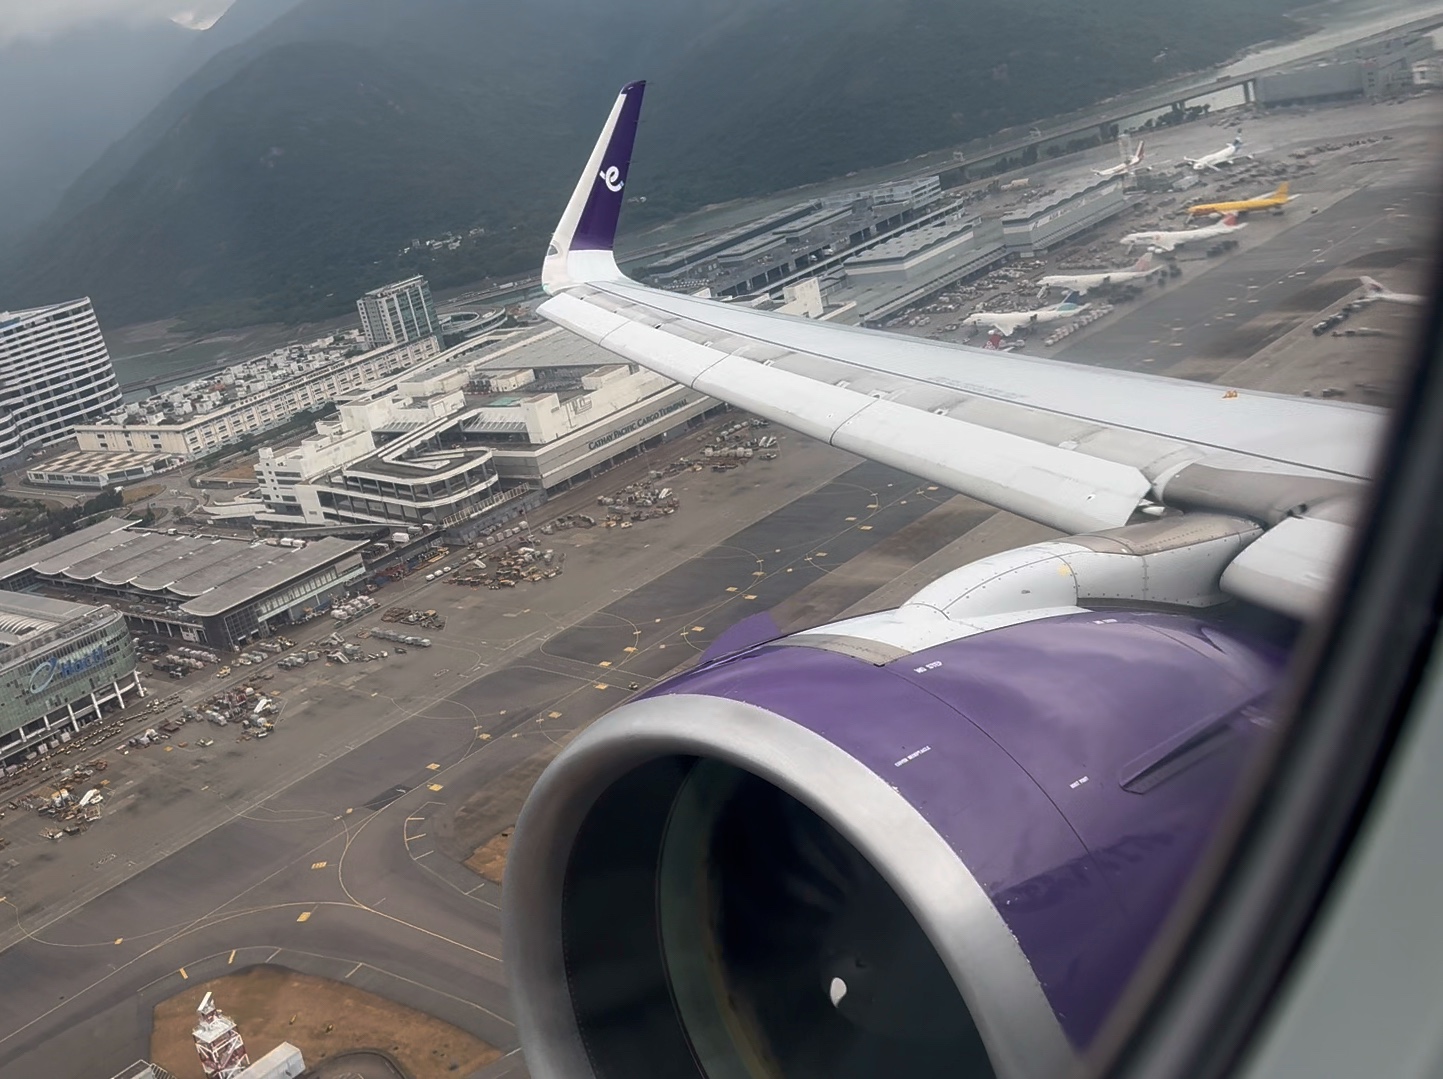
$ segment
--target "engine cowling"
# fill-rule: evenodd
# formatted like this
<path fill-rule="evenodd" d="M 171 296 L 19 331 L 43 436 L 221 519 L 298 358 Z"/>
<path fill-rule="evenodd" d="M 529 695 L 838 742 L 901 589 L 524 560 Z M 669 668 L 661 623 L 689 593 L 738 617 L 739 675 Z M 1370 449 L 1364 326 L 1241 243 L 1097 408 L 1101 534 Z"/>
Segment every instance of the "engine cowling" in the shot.
<path fill-rule="evenodd" d="M 635 1076 L 948 1075 L 1055 1076 L 1097 1033 L 1196 863 L 1243 767 L 1267 735 L 1266 702 L 1280 679 L 1285 649 L 1192 614 L 1074 609 L 1041 612 L 911 652 L 857 638 L 848 624 L 741 646 L 620 707 L 576 738 L 539 781 L 516 827 L 506 878 L 505 951 L 528 1068 L 536 1077 Z"/>

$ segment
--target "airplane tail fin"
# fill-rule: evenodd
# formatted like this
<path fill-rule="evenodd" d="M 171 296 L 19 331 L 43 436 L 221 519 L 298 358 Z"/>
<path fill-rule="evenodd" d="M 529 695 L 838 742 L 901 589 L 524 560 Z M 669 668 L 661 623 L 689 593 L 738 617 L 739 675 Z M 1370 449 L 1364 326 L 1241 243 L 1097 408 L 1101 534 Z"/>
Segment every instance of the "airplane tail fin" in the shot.
<path fill-rule="evenodd" d="M 1060 310 L 1080 306 L 1081 296 L 1077 291 L 1073 290 L 1068 290 L 1056 307 Z"/>
<path fill-rule="evenodd" d="M 1361 276 L 1359 279 L 1365 290 L 1371 293 L 1379 293 L 1385 291 L 1381 283 L 1368 276 Z"/>
<path fill-rule="evenodd" d="M 1273 194 L 1278 198 L 1288 198 L 1289 186 L 1290 182 L 1285 180 L 1280 183 Z"/>
<path fill-rule="evenodd" d="M 1143 160 L 1145 145 L 1145 140 L 1140 140 L 1133 158 L 1133 164 L 1139 164 Z"/>
<path fill-rule="evenodd" d="M 612 252 L 646 82 L 638 81 L 625 85 L 618 95 L 585 168 L 555 230 L 543 265 L 542 282 L 548 292 L 581 281 L 620 277 Z"/>
<path fill-rule="evenodd" d="M 1222 224 L 1228 227 L 1236 227 L 1238 224 L 1238 215 L 1234 212 L 1229 212 L 1222 219 Z"/>
<path fill-rule="evenodd" d="M 1152 250 L 1148 249 L 1137 261 L 1134 265 L 1133 270 L 1140 272 L 1145 272 L 1151 268 L 1152 262 Z"/>

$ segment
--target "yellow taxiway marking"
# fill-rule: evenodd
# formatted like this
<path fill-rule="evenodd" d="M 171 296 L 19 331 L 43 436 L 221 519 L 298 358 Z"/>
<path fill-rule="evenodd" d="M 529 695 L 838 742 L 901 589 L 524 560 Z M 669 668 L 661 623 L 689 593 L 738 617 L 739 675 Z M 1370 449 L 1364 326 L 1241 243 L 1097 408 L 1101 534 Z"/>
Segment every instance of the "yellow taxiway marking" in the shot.
<path fill-rule="evenodd" d="M 823 558 L 828 556 L 828 552 L 824 551 L 817 551 L 814 557 Z"/>
<path fill-rule="evenodd" d="M 178 971 L 183 980 L 188 980 L 188 974 L 183 966 Z"/>
<path fill-rule="evenodd" d="M 319 861 L 312 863 L 311 868 L 313 870 L 318 870 L 326 868 L 329 863 L 326 861 Z"/>
<path fill-rule="evenodd" d="M 232 950 L 228 958 L 227 965 L 233 965 L 236 954 L 236 951 Z"/>
<path fill-rule="evenodd" d="M 168 753 L 173 751 L 175 747 L 173 746 L 165 746 L 164 751 Z"/>
<path fill-rule="evenodd" d="M 634 653 L 638 650 L 633 646 L 626 646 L 623 651 L 627 653 Z"/>
<path fill-rule="evenodd" d="M 755 600 L 758 598 L 756 594 L 745 594 L 743 598 L 750 601 Z"/>
<path fill-rule="evenodd" d="M 556 719 L 562 717 L 562 713 L 558 711 L 553 711 L 548 714 L 548 718 Z"/>
<path fill-rule="evenodd" d="M 345 810 L 345 814 L 350 814 L 353 812 L 353 808 L 348 808 Z"/>
<path fill-rule="evenodd" d="M 117 937 L 114 942 L 115 945 L 119 945 L 123 943 L 124 937 Z"/>
<path fill-rule="evenodd" d="M 755 577 L 765 576 L 765 571 L 760 570 L 756 571 L 753 571 L 752 575 Z"/>
<path fill-rule="evenodd" d="M 304 923 L 310 919 L 312 911 L 305 911 L 300 913 L 296 920 L 299 923 Z"/>
<path fill-rule="evenodd" d="M 695 625 L 691 627 L 691 632 L 702 632 L 705 630 L 705 626 Z"/>
<path fill-rule="evenodd" d="M 873 526 L 869 525 L 860 525 L 858 530 L 867 531 L 872 530 Z"/>
<path fill-rule="evenodd" d="M 427 765 L 427 770 L 435 771 L 439 770 L 441 766 L 437 763 L 434 762 Z"/>
<path fill-rule="evenodd" d="M 428 785 L 428 790 L 434 792 L 438 792 L 443 789 L 443 785 L 438 783 L 433 783 Z"/>
<path fill-rule="evenodd" d="M 855 516 L 849 516 L 844 519 L 849 522 L 854 522 L 859 519 Z"/>
<path fill-rule="evenodd" d="M 415 836 L 410 836 L 406 837 L 406 842 L 415 841 L 426 837 L 427 833 L 421 833 Z"/>
<path fill-rule="evenodd" d="M 609 688 L 609 685 L 605 683 L 595 683 L 594 688 L 598 690 L 605 690 Z"/>
<path fill-rule="evenodd" d="M 732 586 L 725 589 L 729 593 L 735 593 L 739 591 L 739 588 L 735 586 Z"/>
<path fill-rule="evenodd" d="M 598 665 L 604 668 L 608 668 L 612 666 L 611 661 L 601 661 Z"/>

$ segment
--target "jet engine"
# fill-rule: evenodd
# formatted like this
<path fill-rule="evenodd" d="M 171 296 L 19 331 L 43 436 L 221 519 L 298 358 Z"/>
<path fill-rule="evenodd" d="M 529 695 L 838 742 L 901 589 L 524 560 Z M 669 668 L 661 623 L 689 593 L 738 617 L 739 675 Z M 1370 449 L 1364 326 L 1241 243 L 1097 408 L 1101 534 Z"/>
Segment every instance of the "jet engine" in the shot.
<path fill-rule="evenodd" d="M 1227 557 L 1258 532 L 1248 521 L 1192 517 L 1041 544 L 985 559 L 939 580 L 902 607 L 783 637 L 764 615 L 733 628 L 693 669 L 625 704 L 578 736 L 540 779 L 518 823 L 506 876 L 505 955 L 529 1070 L 539 1077 L 667 1077 L 1058 1076 L 1097 1033 L 1200 857 L 1241 770 L 1268 736 L 1267 706 L 1287 657 L 1282 643 L 1206 613 Z"/>

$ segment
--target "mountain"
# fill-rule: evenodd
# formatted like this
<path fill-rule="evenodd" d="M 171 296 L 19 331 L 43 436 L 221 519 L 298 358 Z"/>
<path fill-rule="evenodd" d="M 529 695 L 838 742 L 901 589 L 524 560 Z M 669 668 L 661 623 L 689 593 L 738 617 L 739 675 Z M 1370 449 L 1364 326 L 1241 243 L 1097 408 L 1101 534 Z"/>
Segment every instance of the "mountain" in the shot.
<path fill-rule="evenodd" d="M 59 205 L 60 197 L 111 143 L 126 134 L 186 78 L 222 50 L 242 42 L 297 4 L 298 0 L 237 0 L 222 18 L 204 32 L 185 29 L 168 19 L 131 20 L 105 19 L 82 23 L 53 35 L 20 37 L 0 47 L 0 146 L 7 148 L 0 160 L 0 242 L 36 226 Z"/>
<path fill-rule="evenodd" d="M 17 39 L 0 49 L 0 144 L 7 148 L 0 161 L 0 240 L 35 225 L 56 207 L 58 196 L 103 149 L 142 118 L 176 84 L 170 73 L 200 35 L 164 20 L 146 23 L 90 23 L 50 37 Z"/>
<path fill-rule="evenodd" d="M 110 325 L 183 313 L 207 325 L 319 317 L 344 311 L 365 288 L 420 269 L 436 287 L 531 270 L 617 85 L 641 75 L 653 81 L 631 188 L 649 199 L 641 219 L 832 177 L 1071 109 L 1158 79 L 1218 62 L 1250 42 L 1288 33 L 1290 0 L 1221 0 L 1160 11 L 1154 0 L 1110 0 L 1082 9 L 1066 0 L 735 0 L 686 5 L 664 0 L 527 0 L 306 0 L 207 61 L 87 171 L 0 278 L 0 307 L 87 292 Z M 400 251 L 413 240 L 484 229 L 456 251 Z"/>

